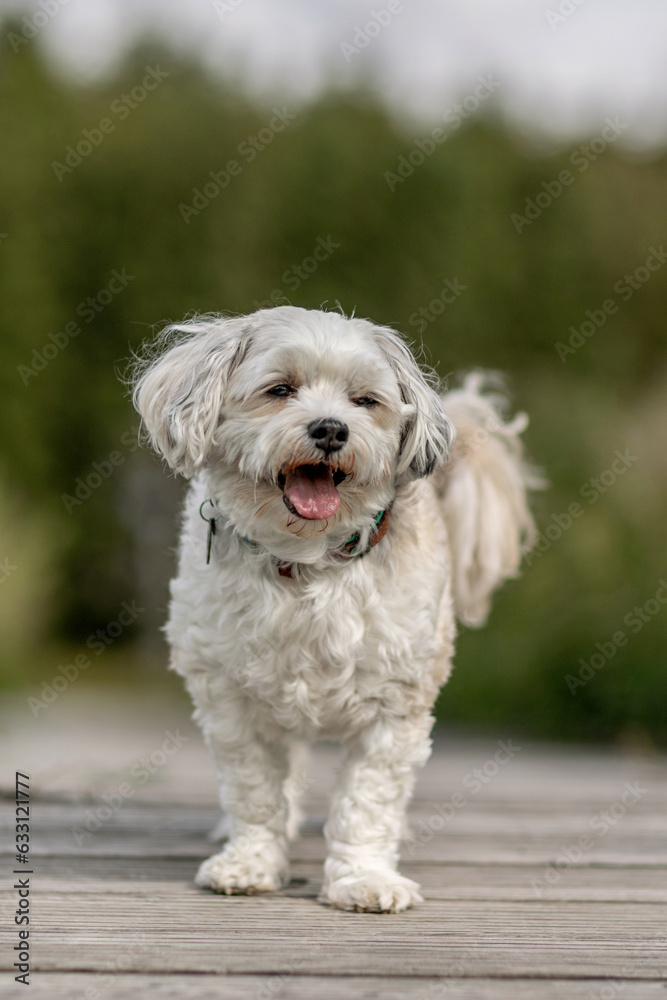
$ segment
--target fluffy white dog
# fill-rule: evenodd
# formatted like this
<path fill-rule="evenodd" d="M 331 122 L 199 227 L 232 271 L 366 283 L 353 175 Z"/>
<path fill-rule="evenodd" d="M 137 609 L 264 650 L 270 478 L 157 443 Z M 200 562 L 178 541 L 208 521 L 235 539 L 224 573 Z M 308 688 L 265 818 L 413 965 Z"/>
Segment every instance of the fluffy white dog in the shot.
<path fill-rule="evenodd" d="M 302 745 L 322 737 L 344 741 L 348 755 L 325 829 L 328 848 L 321 899 L 337 908 L 367 911 L 402 911 L 420 899 L 418 885 L 396 872 L 403 817 L 416 769 L 429 758 L 433 701 L 450 671 L 456 616 L 470 625 L 483 622 L 492 591 L 516 570 L 534 531 L 525 496 L 532 479 L 522 460 L 519 436 L 526 418 L 503 422 L 501 395 L 485 394 L 482 376 L 469 376 L 462 389 L 439 396 L 435 376 L 422 370 L 395 331 L 334 312 L 278 307 L 231 319 L 206 315 L 169 328 L 138 372 L 134 398 L 149 438 L 174 471 L 192 479 L 184 514 L 178 575 L 172 582 L 168 633 L 174 669 L 182 675 L 196 707 L 195 714 L 217 764 L 228 839 L 224 849 L 200 865 L 196 884 L 224 894 L 278 890 L 288 874 L 288 839 L 296 834 L 293 776 Z"/>

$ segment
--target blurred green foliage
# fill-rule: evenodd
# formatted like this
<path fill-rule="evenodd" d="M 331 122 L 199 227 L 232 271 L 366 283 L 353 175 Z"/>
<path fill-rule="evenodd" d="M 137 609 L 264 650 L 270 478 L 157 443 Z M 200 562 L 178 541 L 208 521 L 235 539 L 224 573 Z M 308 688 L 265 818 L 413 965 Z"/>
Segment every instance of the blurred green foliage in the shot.
<path fill-rule="evenodd" d="M 623 618 L 653 598 L 667 572 L 664 497 L 667 478 L 666 361 L 667 266 L 656 269 L 629 294 L 618 290 L 667 235 L 667 160 L 632 157 L 615 144 L 578 169 L 570 149 L 544 154 L 490 116 L 453 132 L 401 182 L 387 182 L 429 129 L 400 129 L 375 99 L 363 94 L 332 94 L 305 108 L 288 105 L 289 125 L 268 133 L 274 110 L 253 106 L 242 94 L 162 51 L 138 50 L 112 80 L 79 89 L 53 74 L 34 43 L 16 53 L 6 44 L 0 55 L 0 328 L 4 361 L 0 375 L 0 456 L 2 676 L 5 684 L 38 684 L 52 677 L 62 655 L 76 655 L 97 629 L 116 619 L 121 602 L 137 597 L 153 609 L 117 640 L 134 662 L 151 663 L 164 607 L 180 488 L 164 476 L 153 457 L 135 449 L 136 421 L 117 375 L 131 352 L 160 322 L 196 311 L 248 312 L 269 298 L 314 308 L 326 302 L 394 326 L 425 345 L 425 354 L 443 376 L 479 366 L 508 371 L 515 402 L 531 414 L 527 445 L 552 482 L 534 504 L 544 541 L 522 576 L 500 593 L 487 628 L 461 635 L 455 673 L 440 699 L 440 718 L 466 723 L 504 725 L 531 735 L 586 739 L 667 739 L 667 671 L 663 670 L 667 617 L 662 605 L 635 631 Z M 619 307 L 563 361 L 555 348 L 609 299 Z M 574 676 L 621 629 L 629 636 L 573 694 L 564 678 Z M 212 179 L 234 159 L 242 169 L 195 214 L 183 211 Z M 312 273 L 298 270 L 320 241 L 337 244 Z M 511 214 L 525 214 L 526 199 L 546 206 L 518 232 Z M 634 456 L 628 468 L 609 482 L 616 449 Z M 569 169 L 575 179 L 555 198 L 545 186 Z M 447 280 L 466 289 L 442 309 L 440 296 Z M 140 97 L 149 66 L 169 75 Z M 79 480 L 96 483 L 83 503 L 72 503 Z M 255 158 L 238 150 L 248 136 L 258 136 Z M 575 502 L 583 511 L 567 528 L 567 510 Z"/>

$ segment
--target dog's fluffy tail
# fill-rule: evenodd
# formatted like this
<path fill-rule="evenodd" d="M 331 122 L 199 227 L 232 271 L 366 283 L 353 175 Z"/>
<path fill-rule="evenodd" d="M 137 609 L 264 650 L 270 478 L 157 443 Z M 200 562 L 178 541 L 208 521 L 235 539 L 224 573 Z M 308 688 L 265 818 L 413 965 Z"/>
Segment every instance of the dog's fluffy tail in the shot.
<path fill-rule="evenodd" d="M 527 490 L 541 488 L 544 484 L 539 474 L 525 463 L 520 435 L 529 422 L 525 414 L 517 414 L 510 422 L 504 419 L 508 406 L 499 377 L 494 373 L 475 373 L 467 375 L 461 388 L 447 393 L 443 399 L 444 409 L 456 429 L 456 438 L 450 462 L 437 472 L 437 483 L 442 499 L 451 548 L 454 598 L 457 617 L 466 625 L 481 625 L 487 617 L 492 593 L 505 579 L 517 575 L 522 555 L 533 546 L 535 529 L 527 501 Z"/>

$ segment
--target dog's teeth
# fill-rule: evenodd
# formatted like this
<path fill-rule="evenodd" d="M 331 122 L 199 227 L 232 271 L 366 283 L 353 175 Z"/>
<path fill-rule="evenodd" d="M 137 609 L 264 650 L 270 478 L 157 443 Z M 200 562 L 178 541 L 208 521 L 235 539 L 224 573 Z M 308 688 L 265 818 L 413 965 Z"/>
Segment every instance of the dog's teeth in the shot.
<path fill-rule="evenodd" d="M 345 912 L 396 913 L 422 901 L 417 884 L 396 872 L 401 818 L 412 783 L 412 768 L 430 755 L 431 710 L 439 684 L 447 678 L 457 616 L 467 624 L 482 625 L 493 590 L 518 570 L 523 540 L 534 535 L 526 491 L 542 484 L 523 469 L 519 436 L 526 418 L 504 423 L 495 377 L 475 373 L 441 400 L 394 331 L 333 312 L 280 307 L 241 318 L 200 317 L 170 328 L 179 335 L 166 354 L 141 367 L 134 394 L 137 404 L 172 471 L 189 476 L 200 465 L 203 471 L 191 488 L 182 538 L 183 554 L 172 592 L 168 633 L 179 669 L 195 702 L 196 717 L 216 758 L 229 836 L 222 850 L 201 864 L 194 883 L 229 897 L 273 891 L 289 883 L 286 833 L 296 828 L 297 793 L 313 783 L 300 745 L 322 738 L 340 741 L 356 762 L 340 778 L 326 827 L 329 848 L 319 900 Z M 446 489 L 445 464 L 454 429 L 459 434 L 453 475 L 463 487 Z M 353 531 L 365 511 L 375 518 L 365 532 Z M 256 552 L 228 542 L 236 531 Z M 253 919 L 254 905 L 245 904 L 243 919 Z M 419 407 L 404 407 L 400 399 L 419 399 Z M 508 760 L 517 749 L 499 742 Z M 390 492 L 396 501 L 389 529 Z M 167 733 L 176 750 L 184 740 Z M 378 550 L 359 541 L 378 542 L 387 534 Z M 223 423 L 217 400 L 225 399 Z"/>

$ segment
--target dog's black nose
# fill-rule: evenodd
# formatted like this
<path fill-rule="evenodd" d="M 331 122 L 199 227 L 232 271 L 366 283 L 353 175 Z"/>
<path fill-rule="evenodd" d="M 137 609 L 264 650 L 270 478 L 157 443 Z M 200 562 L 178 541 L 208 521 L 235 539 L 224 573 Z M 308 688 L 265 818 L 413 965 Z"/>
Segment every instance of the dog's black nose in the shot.
<path fill-rule="evenodd" d="M 327 454 L 340 450 L 347 441 L 349 436 L 349 430 L 346 424 L 339 420 L 331 418 L 312 421 L 308 426 L 308 433 L 315 442 L 317 447 L 321 449 Z"/>

